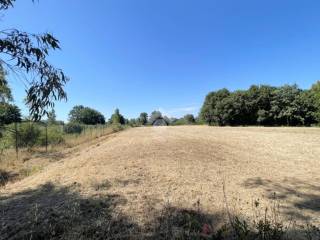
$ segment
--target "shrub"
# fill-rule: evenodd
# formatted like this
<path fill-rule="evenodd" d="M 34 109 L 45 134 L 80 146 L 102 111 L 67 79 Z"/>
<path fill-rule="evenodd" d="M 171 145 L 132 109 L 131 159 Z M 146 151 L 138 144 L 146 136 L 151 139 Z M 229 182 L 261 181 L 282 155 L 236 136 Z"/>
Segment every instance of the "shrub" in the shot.
<path fill-rule="evenodd" d="M 64 126 L 64 132 L 68 134 L 78 134 L 82 133 L 82 132 L 84 129 L 83 125 L 76 123 L 69 123 Z"/>
<path fill-rule="evenodd" d="M 59 130 L 59 128 L 55 126 L 51 127 L 48 127 L 47 131 L 48 143 L 54 145 L 64 143 L 64 141 L 65 141 L 63 136 L 63 132 Z M 39 145 L 44 146 L 46 145 L 46 132 L 44 128 L 42 132 L 41 130 L 41 134 L 39 138 L 38 143 Z"/>
<path fill-rule="evenodd" d="M 19 126 L 18 133 L 18 146 L 21 147 L 26 147 L 30 148 L 36 145 L 36 144 L 39 140 L 40 134 L 41 136 L 41 131 L 39 127 L 32 123 L 23 123 Z M 14 139 L 15 138 L 15 134 L 13 134 Z"/>
<path fill-rule="evenodd" d="M 119 109 L 116 109 L 114 113 L 109 120 L 109 124 L 120 124 L 122 125 L 126 123 L 125 118 L 124 118 L 122 114 L 121 116 Z"/>
<path fill-rule="evenodd" d="M 185 120 L 186 124 L 194 124 L 195 122 L 195 118 L 192 114 L 188 114 L 184 116 L 183 119 Z"/>
<path fill-rule="evenodd" d="M 118 132 L 124 129 L 124 127 L 120 124 L 112 124 L 111 127 L 112 127 L 112 131 L 114 132 Z"/>
<path fill-rule="evenodd" d="M 174 125 L 178 125 L 176 126 L 181 125 L 186 125 L 186 122 L 184 118 L 180 118 L 182 119 L 178 119 L 171 124 Z"/>

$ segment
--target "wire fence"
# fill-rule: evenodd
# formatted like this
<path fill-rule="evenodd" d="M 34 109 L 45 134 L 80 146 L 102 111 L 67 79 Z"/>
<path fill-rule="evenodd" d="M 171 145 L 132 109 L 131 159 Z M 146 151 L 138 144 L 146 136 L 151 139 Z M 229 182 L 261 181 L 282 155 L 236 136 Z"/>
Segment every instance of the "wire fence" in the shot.
<path fill-rule="evenodd" d="M 70 127 L 68 125 L 60 124 L 49 124 L 46 122 L 40 122 L 25 121 L 21 122 L 18 122 L 2 127 L 0 141 L 0 154 L 2 155 L 5 150 L 14 150 L 17 161 L 19 158 L 19 153 L 21 149 L 29 149 L 40 148 L 48 153 L 48 149 L 60 145 L 66 145 L 71 146 L 85 142 L 91 139 L 97 138 L 114 131 L 114 128 L 106 125 L 86 125 L 76 124 L 77 128 L 70 131 Z"/>

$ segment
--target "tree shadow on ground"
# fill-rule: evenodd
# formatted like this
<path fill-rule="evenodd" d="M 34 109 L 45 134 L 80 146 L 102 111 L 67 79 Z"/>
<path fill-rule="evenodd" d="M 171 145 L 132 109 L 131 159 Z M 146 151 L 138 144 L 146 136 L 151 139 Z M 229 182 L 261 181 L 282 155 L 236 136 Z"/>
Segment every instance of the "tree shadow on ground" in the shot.
<path fill-rule="evenodd" d="M 48 159 L 49 162 L 54 162 L 59 161 L 67 157 L 67 153 L 59 151 L 53 150 L 47 150 L 49 151 L 43 150 L 31 150 L 30 154 L 32 155 L 27 158 L 22 160 L 25 162 L 25 161 L 29 161 L 31 159 Z"/>
<path fill-rule="evenodd" d="M 207 239 L 218 240 L 237 239 L 250 240 L 257 239 L 270 240 L 283 239 L 285 232 L 282 227 L 270 222 L 265 221 L 261 228 L 263 232 L 262 236 L 259 229 L 239 216 L 229 216 L 224 212 L 211 213 L 201 210 L 201 206 L 197 205 L 194 209 L 185 209 L 166 205 L 156 213 L 150 214 L 148 222 L 142 225 L 137 220 L 122 213 L 117 207 L 126 204 L 127 200 L 122 196 L 114 194 L 100 194 L 90 197 L 82 196 L 79 192 L 79 185 L 75 182 L 73 186 L 67 187 L 57 186 L 49 182 L 37 188 L 23 191 L 10 195 L 0 196 L 0 239 L 66 239 L 70 240 L 93 239 Z"/>
<path fill-rule="evenodd" d="M 66 158 L 66 154 L 61 152 L 57 152 L 53 151 L 54 152 L 43 153 L 39 153 L 35 156 L 38 157 L 42 158 L 40 157 L 48 158 L 50 162 L 54 162 L 59 161 L 62 159 Z"/>
<path fill-rule="evenodd" d="M 280 183 L 258 177 L 247 179 L 243 184 L 244 187 L 249 188 L 256 188 L 263 189 L 267 198 L 274 200 L 278 200 L 286 202 L 288 205 L 284 207 L 285 209 L 284 213 L 289 216 L 293 216 L 302 220 L 310 220 L 310 217 L 302 214 L 300 210 L 307 210 L 314 213 L 319 214 L 320 212 L 320 183 L 317 185 L 308 183 L 295 178 L 286 178 Z"/>
<path fill-rule="evenodd" d="M 206 213 L 200 209 L 186 209 L 170 206 L 168 205 L 161 209 L 147 225 L 145 231 L 151 233 L 150 239 L 213 239 L 211 235 L 216 233 L 218 229 L 222 229 L 226 222 L 226 214 L 221 212 L 216 213 L 212 214 Z"/>
<path fill-rule="evenodd" d="M 252 219 L 243 216 L 235 215 L 225 212 L 207 213 L 198 209 L 184 209 L 177 207 L 168 206 L 163 208 L 159 214 L 156 214 L 150 223 L 151 228 L 146 230 L 146 232 L 152 233 L 148 239 L 168 239 L 217 240 L 302 240 L 320 240 L 320 228 L 313 226 L 309 227 L 290 226 L 284 222 L 276 221 L 276 219 L 269 218 L 267 219 L 265 215 Z"/>
<path fill-rule="evenodd" d="M 49 182 L 39 188 L 20 192 L 10 196 L 0 197 L 0 239 L 107 239 L 121 234 L 121 236 L 129 236 L 132 230 L 138 229 L 138 226 L 131 221 L 126 217 L 114 211 L 117 206 L 126 203 L 126 199 L 118 195 L 101 195 L 97 197 L 87 198 L 80 195 L 75 189 L 77 187 L 58 187 Z M 124 237 L 121 239 L 129 239 L 129 237 Z"/>
<path fill-rule="evenodd" d="M 9 181 L 13 181 L 17 179 L 19 175 L 17 173 L 6 171 L 0 169 L 0 187 L 5 186 Z"/>

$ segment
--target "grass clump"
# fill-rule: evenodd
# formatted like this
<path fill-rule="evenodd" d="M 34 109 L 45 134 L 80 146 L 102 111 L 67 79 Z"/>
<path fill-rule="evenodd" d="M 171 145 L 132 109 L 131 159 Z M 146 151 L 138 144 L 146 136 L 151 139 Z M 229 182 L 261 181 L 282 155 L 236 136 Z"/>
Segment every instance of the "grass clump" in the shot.
<path fill-rule="evenodd" d="M 125 126 L 117 123 L 109 125 L 111 126 L 113 132 L 117 132 L 121 131 L 125 129 Z"/>
<path fill-rule="evenodd" d="M 155 230 L 152 239 L 165 239 L 188 240 L 299 240 L 320 240 L 320 228 L 314 225 L 307 224 L 305 225 L 297 225 L 293 226 L 289 223 L 284 221 L 276 221 L 269 216 L 266 215 L 257 219 L 250 219 L 243 216 L 233 216 L 229 220 L 225 213 L 220 213 L 212 215 L 205 213 L 198 209 L 181 209 L 168 206 L 162 210 L 159 218 L 156 219 L 155 224 Z"/>

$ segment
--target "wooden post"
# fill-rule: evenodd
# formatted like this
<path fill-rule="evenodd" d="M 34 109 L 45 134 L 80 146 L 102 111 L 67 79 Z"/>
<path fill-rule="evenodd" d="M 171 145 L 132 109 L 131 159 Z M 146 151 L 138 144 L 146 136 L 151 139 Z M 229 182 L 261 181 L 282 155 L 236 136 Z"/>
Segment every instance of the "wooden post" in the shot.
<path fill-rule="evenodd" d="M 45 126 L 45 130 L 46 136 L 45 141 L 46 153 L 48 150 L 48 125 L 46 122 Z"/>
<path fill-rule="evenodd" d="M 17 161 L 19 159 L 18 152 L 19 151 L 18 146 L 18 128 L 17 123 L 16 121 L 14 125 L 15 127 L 15 145 L 16 157 Z"/>

